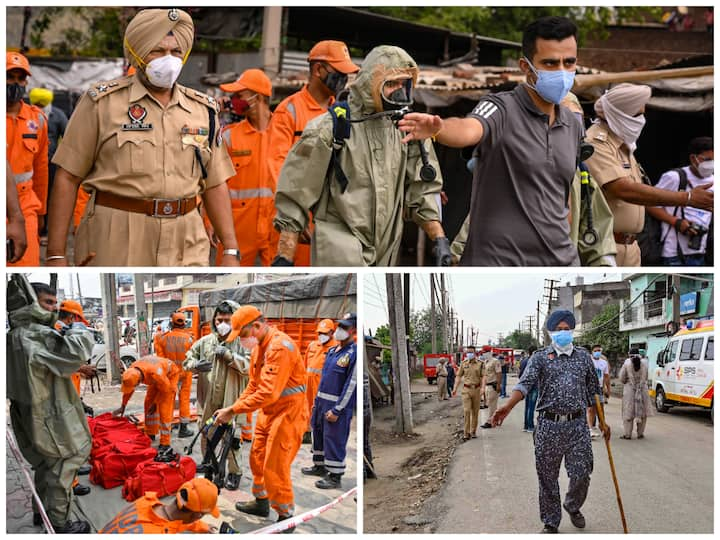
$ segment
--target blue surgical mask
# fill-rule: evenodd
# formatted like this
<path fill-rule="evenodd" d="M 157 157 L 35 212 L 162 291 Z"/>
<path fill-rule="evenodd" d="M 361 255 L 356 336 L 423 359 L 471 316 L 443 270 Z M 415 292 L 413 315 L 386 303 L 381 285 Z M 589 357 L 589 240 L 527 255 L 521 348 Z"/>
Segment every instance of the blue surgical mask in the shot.
<path fill-rule="evenodd" d="M 601 351 L 596 351 L 592 353 L 592 354 L 595 359 L 599 359 L 600 358 L 602 354 Z"/>
<path fill-rule="evenodd" d="M 562 100 L 572 88 L 574 82 L 575 72 L 571 72 L 563 70 L 555 70 L 551 71 L 543 70 L 537 70 L 532 64 L 525 56 L 525 60 L 529 63 L 530 68 L 537 77 L 537 81 L 533 87 L 536 91 L 545 101 L 559 105 Z"/>
<path fill-rule="evenodd" d="M 553 342 L 559 347 L 564 348 L 573 343 L 573 334 L 572 330 L 559 330 L 550 333 Z"/>

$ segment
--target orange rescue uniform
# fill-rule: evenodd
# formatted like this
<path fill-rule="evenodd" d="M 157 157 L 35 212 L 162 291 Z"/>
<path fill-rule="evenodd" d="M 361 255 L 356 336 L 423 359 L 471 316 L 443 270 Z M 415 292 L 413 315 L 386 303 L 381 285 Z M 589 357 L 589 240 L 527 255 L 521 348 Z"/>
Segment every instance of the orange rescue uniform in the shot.
<path fill-rule="evenodd" d="M 308 415 L 305 397 L 305 367 L 297 346 L 291 338 L 276 328 L 270 326 L 265 337 L 252 351 L 249 384 L 231 408 L 236 415 L 259 410 L 249 460 L 253 478 L 252 492 L 256 498 L 269 498 L 270 506 L 280 515 L 285 516 L 294 514 L 294 501 L 290 470 L 293 461 L 301 445 L 302 438 L 308 422 Z"/>
<path fill-rule="evenodd" d="M 268 164 L 272 178 L 275 191 L 282 166 L 290 149 L 299 139 L 308 122 L 314 118 L 325 113 L 327 109 L 317 103 L 310 93 L 305 85 L 301 90 L 291 95 L 280 103 L 275 110 L 269 128 L 269 139 Z M 310 266 L 310 244 L 298 244 L 294 261 L 296 266 Z M 273 258 L 277 255 L 279 236 L 279 232 L 271 227 L 270 246 Z M 312 232 L 312 223 L 309 228 Z"/>
<path fill-rule="evenodd" d="M 79 226 L 86 207 L 88 202 L 90 198 L 90 194 L 81 187 L 78 190 L 73 215 L 73 225 L 76 232 Z"/>
<path fill-rule="evenodd" d="M 186 353 L 191 347 L 193 342 L 193 338 L 187 330 L 183 328 L 174 328 L 164 333 L 156 336 L 154 341 L 155 355 L 172 360 L 179 370 L 179 382 L 180 386 L 179 395 L 179 415 L 181 423 L 190 423 L 190 400 L 192 385 L 192 372 L 183 369 L 182 365 L 186 357 Z"/>
<path fill-rule="evenodd" d="M 171 521 L 161 517 L 154 512 L 153 508 L 163 504 L 157 497 L 155 492 L 147 492 L 144 496 L 138 499 L 122 511 L 98 532 L 102 534 L 108 533 L 121 534 L 164 534 L 187 533 L 209 533 L 209 524 L 199 520 L 188 524 L 179 520 Z"/>
<path fill-rule="evenodd" d="M 234 227 L 241 255 L 240 266 L 254 266 L 258 255 L 262 266 L 269 266 L 273 257 L 270 251 L 270 234 L 274 212 L 275 183 L 267 167 L 269 135 L 268 130 L 257 131 L 247 119 L 238 123 L 231 124 L 223 130 L 222 135 L 236 173 L 227 183 L 231 198 Z M 218 248 L 217 264 L 220 265 L 223 248 L 221 244 Z"/>
<path fill-rule="evenodd" d="M 160 430 L 160 445 L 170 446 L 170 438 L 175 391 L 181 370 L 175 364 L 172 360 L 156 357 L 144 357 L 132 363 L 128 369 L 137 368 L 143 373 L 143 383 L 147 385 L 147 391 L 144 403 L 145 418 L 144 420 L 146 435 L 156 435 Z M 122 405 L 126 406 L 135 389 L 123 394 Z M 148 414 L 148 410 L 155 403 L 156 409 L 152 414 Z"/>
<path fill-rule="evenodd" d="M 10 166 L 18 193 L 20 206 L 25 220 L 27 243 L 27 250 L 21 259 L 15 263 L 7 263 L 8 266 L 40 266 L 40 252 L 38 222 L 38 217 L 46 214 L 48 191 L 48 136 L 47 121 L 42 111 L 37 107 L 22 102 L 17 116 L 6 114 L 6 158 Z"/>
<path fill-rule="evenodd" d="M 325 345 L 316 340 L 309 344 L 305 356 L 305 362 L 307 374 L 307 386 L 306 395 L 309 413 L 311 413 L 319 385 L 326 356 L 329 349 L 339 344 L 334 339 L 330 339 Z M 311 431 L 309 424 L 307 431 Z"/>

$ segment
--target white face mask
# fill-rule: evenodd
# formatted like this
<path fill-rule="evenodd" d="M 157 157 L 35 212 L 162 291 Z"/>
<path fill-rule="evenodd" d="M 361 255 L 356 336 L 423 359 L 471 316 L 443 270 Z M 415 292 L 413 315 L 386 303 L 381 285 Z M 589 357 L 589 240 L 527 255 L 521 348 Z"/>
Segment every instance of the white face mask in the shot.
<path fill-rule="evenodd" d="M 166 55 L 153 60 L 146 66 L 145 73 L 149 82 L 155 87 L 168 89 L 172 88 L 180 74 L 183 66 L 183 62 L 180 58 L 170 55 Z"/>
<path fill-rule="evenodd" d="M 469 359 L 474 359 L 475 357 L 475 353 L 469 353 L 471 352 L 467 353 L 466 354 L 466 358 Z"/>
<path fill-rule="evenodd" d="M 324 344 L 330 341 L 330 336 L 329 336 L 325 334 L 319 334 L 318 339 L 318 341 L 322 344 Z"/>
<path fill-rule="evenodd" d="M 335 330 L 334 335 L 334 337 L 336 340 L 341 342 L 346 340 L 349 336 L 349 335 L 348 331 L 341 327 L 339 327 Z"/>
<path fill-rule="evenodd" d="M 231 325 L 225 322 L 222 322 L 216 325 L 216 329 L 219 335 L 222 336 L 226 336 L 231 330 Z"/>
<path fill-rule="evenodd" d="M 697 165 L 697 169 L 701 178 L 708 178 L 714 174 L 714 160 L 707 160 L 702 162 Z"/>
<path fill-rule="evenodd" d="M 251 337 L 244 338 L 240 338 L 241 346 L 247 350 L 252 350 L 256 345 L 257 347 L 258 342 L 257 338 L 253 336 L 249 336 Z"/>

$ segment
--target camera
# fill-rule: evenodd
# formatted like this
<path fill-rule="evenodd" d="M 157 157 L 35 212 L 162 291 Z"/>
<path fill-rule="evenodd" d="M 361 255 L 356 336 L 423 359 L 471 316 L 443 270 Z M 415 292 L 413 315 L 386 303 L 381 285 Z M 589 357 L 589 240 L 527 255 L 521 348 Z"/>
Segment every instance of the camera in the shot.
<path fill-rule="evenodd" d="M 695 251 L 699 251 L 701 248 L 702 238 L 709 230 L 708 228 L 701 224 L 691 222 L 688 231 L 693 230 L 695 233 L 695 235 L 689 236 L 688 245 L 689 248 Z"/>

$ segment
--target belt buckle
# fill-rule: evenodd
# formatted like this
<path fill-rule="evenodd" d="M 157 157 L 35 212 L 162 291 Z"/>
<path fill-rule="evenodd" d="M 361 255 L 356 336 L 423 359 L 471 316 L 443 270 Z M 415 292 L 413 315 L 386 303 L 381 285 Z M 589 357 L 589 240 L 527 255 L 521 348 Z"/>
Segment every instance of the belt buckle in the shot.
<path fill-rule="evenodd" d="M 163 218 L 176 218 L 180 215 L 181 209 L 182 199 L 153 199 L 153 212 L 152 217 Z M 174 211 L 173 203 L 177 205 L 177 210 Z M 159 207 L 162 203 L 163 207 Z"/>

